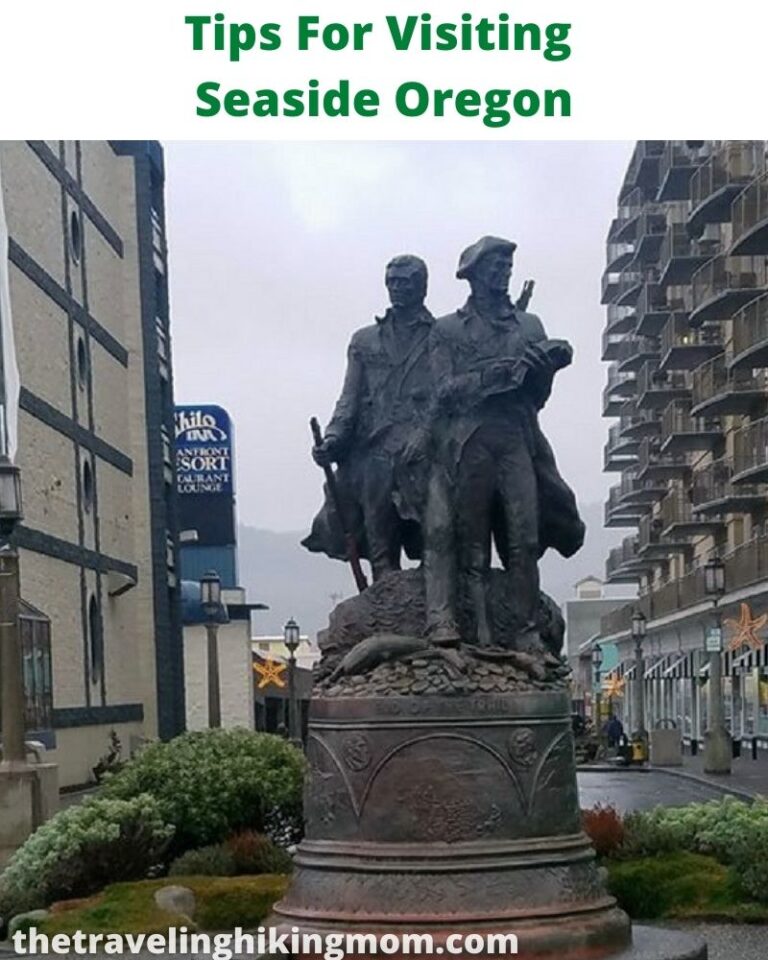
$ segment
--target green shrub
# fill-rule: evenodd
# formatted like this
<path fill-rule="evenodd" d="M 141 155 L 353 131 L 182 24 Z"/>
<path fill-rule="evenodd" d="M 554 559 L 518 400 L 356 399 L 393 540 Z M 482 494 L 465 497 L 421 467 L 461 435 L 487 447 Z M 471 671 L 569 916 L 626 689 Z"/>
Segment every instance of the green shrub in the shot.
<path fill-rule="evenodd" d="M 159 742 L 148 745 L 119 773 L 108 779 L 105 789 L 108 796 L 127 798 L 146 792 L 156 798 L 165 818 L 176 827 L 172 850 L 174 854 L 220 842 L 235 831 L 248 828 L 262 831 L 266 821 L 277 812 L 283 818 L 300 818 L 304 767 L 304 758 L 300 751 L 280 737 L 242 729 L 228 730 L 219 729 L 185 734 L 169 742 Z"/>
<path fill-rule="evenodd" d="M 168 876 L 233 876 L 237 871 L 235 859 L 229 848 L 222 844 L 205 846 L 197 850 L 188 851 L 173 861 L 168 872 Z"/>
<path fill-rule="evenodd" d="M 7 919 L 20 912 L 47 906 L 57 900 L 85 897 L 99 890 L 108 882 L 145 878 L 150 869 L 162 860 L 173 835 L 173 828 L 164 820 L 158 803 L 146 793 L 127 800 L 96 797 L 62 811 L 39 828 L 13 856 L 0 877 L 0 916 Z"/>
<path fill-rule="evenodd" d="M 635 858 L 674 852 L 710 854 L 723 864 L 732 866 L 744 893 L 762 903 L 768 903 L 768 801 L 762 799 L 750 804 L 730 797 L 721 800 L 675 808 L 660 807 L 649 812 L 631 814 L 625 818 L 625 837 L 618 855 L 624 858 Z"/>
<path fill-rule="evenodd" d="M 723 910 L 733 902 L 732 886 L 728 868 L 709 857 L 684 852 L 672 854 L 664 854 L 632 861 L 613 861 L 608 863 L 609 878 L 608 888 L 632 919 L 649 920 L 682 916 L 711 911 Z"/>
<path fill-rule="evenodd" d="M 293 870 L 293 862 L 291 856 L 264 834 L 260 834 L 254 831 L 243 831 L 229 838 L 226 846 L 233 856 L 237 875 L 286 874 Z"/>

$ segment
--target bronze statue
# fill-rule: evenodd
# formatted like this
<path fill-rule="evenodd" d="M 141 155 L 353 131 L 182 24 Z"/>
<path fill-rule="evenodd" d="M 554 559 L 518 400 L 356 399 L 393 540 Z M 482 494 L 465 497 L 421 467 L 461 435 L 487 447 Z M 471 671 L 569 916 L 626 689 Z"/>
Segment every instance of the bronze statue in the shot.
<path fill-rule="evenodd" d="M 471 294 L 464 307 L 434 323 L 430 340 L 430 355 L 436 399 L 430 430 L 433 461 L 427 510 L 425 564 L 428 632 L 435 643 L 452 644 L 461 640 L 456 609 L 463 591 L 474 614 L 478 644 L 488 647 L 495 642 L 488 606 L 488 582 L 493 541 L 508 577 L 508 594 L 514 607 L 517 636 L 504 638 L 501 645 L 536 650 L 541 648 L 538 623 L 540 602 L 538 559 L 549 546 L 568 557 L 581 547 L 585 531 L 572 493 L 559 474 L 551 449 L 539 427 L 537 414 L 549 397 L 555 372 L 571 362 L 572 352 L 567 342 L 548 339 L 539 318 L 513 304 L 508 293 L 516 244 L 494 237 L 485 237 L 462 252 L 456 277 L 470 281 Z"/>
<path fill-rule="evenodd" d="M 353 535 L 359 556 L 370 560 L 374 582 L 390 571 L 399 570 L 402 551 L 412 559 L 420 559 L 422 550 L 421 520 L 426 496 L 427 465 L 415 455 L 412 439 L 430 415 L 432 400 L 431 374 L 428 357 L 429 335 L 434 319 L 424 305 L 428 277 L 426 263 L 414 256 L 396 256 L 386 267 L 385 282 L 392 306 L 374 324 L 358 330 L 351 339 L 343 389 L 321 443 L 313 448 L 314 461 L 325 467 L 337 462 L 336 485 L 344 507 L 344 519 L 350 530 L 344 530 L 328 488 L 325 503 L 303 545 L 309 549 L 339 559 L 350 559 L 344 535 Z"/>

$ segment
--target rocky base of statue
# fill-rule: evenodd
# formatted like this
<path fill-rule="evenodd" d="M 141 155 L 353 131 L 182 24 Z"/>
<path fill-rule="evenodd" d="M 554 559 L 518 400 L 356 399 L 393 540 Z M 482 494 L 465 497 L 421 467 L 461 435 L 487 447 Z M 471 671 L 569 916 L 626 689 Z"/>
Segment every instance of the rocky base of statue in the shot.
<path fill-rule="evenodd" d="M 564 690 L 530 690 L 516 693 L 468 692 L 461 696 L 409 695 L 378 697 L 319 697 L 312 701 L 307 750 L 310 771 L 305 801 L 306 835 L 296 854 L 294 880 L 272 918 L 282 931 L 429 934 L 437 945 L 445 945 L 450 935 L 510 933 L 518 937 L 518 957 L 528 960 L 705 960 L 706 948 L 679 935 L 647 930 L 632 931 L 628 919 L 605 890 L 590 842 L 581 829 L 568 692 Z"/>
<path fill-rule="evenodd" d="M 520 636 L 515 622 L 514 599 L 510 594 L 508 579 L 501 570 L 491 572 L 488 596 L 493 645 L 482 649 L 473 642 L 476 632 L 469 603 L 458 606 L 458 628 L 463 642 L 459 652 L 436 648 L 428 641 L 423 572 L 419 569 L 393 572 L 377 581 L 363 593 L 341 602 L 331 614 L 329 628 L 320 635 L 321 662 L 316 669 L 315 692 L 331 696 L 352 696 L 436 692 L 442 694 L 484 692 L 511 692 L 532 688 L 564 687 L 568 670 L 560 656 L 564 634 L 564 622 L 558 606 L 542 593 L 536 630 Z"/>

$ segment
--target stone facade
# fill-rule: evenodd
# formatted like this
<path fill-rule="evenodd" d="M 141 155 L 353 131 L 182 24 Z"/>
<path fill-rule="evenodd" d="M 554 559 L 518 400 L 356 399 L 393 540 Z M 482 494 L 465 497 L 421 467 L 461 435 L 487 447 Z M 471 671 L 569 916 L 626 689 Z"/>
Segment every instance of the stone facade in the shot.
<path fill-rule="evenodd" d="M 22 471 L 24 519 L 19 534 L 22 597 L 51 618 L 52 729 L 34 732 L 49 745 L 48 758 L 59 764 L 62 786 L 87 782 L 94 764 L 107 750 L 110 731 L 116 730 L 126 752 L 143 738 L 172 735 L 183 727 L 183 667 L 175 565 L 174 493 L 169 463 L 164 463 L 162 442 L 172 423 L 172 387 L 168 349 L 167 281 L 164 233 L 162 152 L 151 142 L 0 142 L 3 198 L 9 234 L 9 284 L 21 388 L 17 461 Z"/>

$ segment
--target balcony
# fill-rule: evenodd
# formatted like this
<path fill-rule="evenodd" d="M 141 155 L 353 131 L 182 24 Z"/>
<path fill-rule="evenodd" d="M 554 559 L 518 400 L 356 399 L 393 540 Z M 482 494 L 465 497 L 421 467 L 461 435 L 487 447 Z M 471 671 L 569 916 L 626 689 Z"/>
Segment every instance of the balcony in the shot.
<path fill-rule="evenodd" d="M 692 280 L 693 307 L 690 316 L 691 325 L 697 326 L 705 322 L 728 319 L 738 310 L 751 300 L 768 291 L 764 263 L 747 258 L 731 258 L 721 255 L 712 259 L 694 273 Z"/>
<path fill-rule="evenodd" d="M 690 181 L 697 168 L 706 158 L 700 148 L 690 148 L 685 141 L 666 141 L 664 149 L 659 164 L 659 187 L 657 197 L 657 201 L 671 201 L 688 199 L 690 194 Z"/>
<path fill-rule="evenodd" d="M 607 268 L 602 277 L 601 286 L 601 304 L 606 305 L 613 303 L 618 295 L 620 289 L 621 271 Z"/>
<path fill-rule="evenodd" d="M 733 317 L 732 354 L 728 365 L 731 370 L 746 369 L 754 370 L 756 368 L 768 366 L 768 294 L 751 301 Z"/>
<path fill-rule="evenodd" d="M 661 417 L 658 411 L 638 410 L 635 399 L 623 403 L 619 412 L 620 418 L 619 425 L 621 436 L 625 441 L 638 443 L 645 437 L 659 436 L 661 429 Z"/>
<path fill-rule="evenodd" d="M 621 271 L 632 261 L 635 255 L 635 245 L 631 242 L 616 242 L 608 240 L 607 249 L 607 254 L 606 271 Z"/>
<path fill-rule="evenodd" d="M 692 485 L 692 502 L 694 511 L 701 514 L 724 514 L 737 512 L 748 512 L 765 504 L 768 493 L 768 485 L 759 483 L 733 482 L 734 473 L 734 462 L 727 458 L 715 461 L 694 473 Z"/>
<path fill-rule="evenodd" d="M 768 171 L 749 184 L 733 203 L 732 216 L 734 242 L 730 252 L 734 256 L 768 255 Z"/>
<path fill-rule="evenodd" d="M 619 503 L 627 508 L 640 508 L 641 514 L 646 512 L 667 493 L 667 484 L 651 479 L 647 480 L 638 476 L 636 470 L 629 470 L 622 477 L 619 487 Z"/>
<path fill-rule="evenodd" d="M 635 331 L 638 335 L 651 336 L 658 336 L 671 313 L 670 305 L 668 305 L 666 291 L 656 281 L 648 281 L 643 286 L 637 299 L 636 308 L 637 323 Z"/>
<path fill-rule="evenodd" d="M 661 336 L 661 357 L 660 370 L 691 371 L 709 359 L 723 352 L 722 332 L 719 325 L 704 325 L 698 328 L 690 328 L 687 314 L 673 314 L 663 328 Z"/>
<path fill-rule="evenodd" d="M 684 399 L 690 396 L 690 390 L 685 373 L 660 370 L 658 361 L 649 361 L 643 366 L 638 375 L 637 382 L 637 403 L 638 409 L 652 409 L 661 410 L 674 400 Z"/>
<path fill-rule="evenodd" d="M 631 157 L 624 180 L 622 191 L 634 188 L 639 188 L 649 193 L 654 193 L 658 184 L 660 159 L 664 149 L 664 141 L 638 141 Z"/>
<path fill-rule="evenodd" d="M 623 472 L 626 468 L 634 466 L 637 461 L 637 455 L 639 448 L 639 441 L 623 437 L 621 429 L 621 423 L 616 423 L 610 427 L 607 441 L 604 447 L 604 472 Z"/>
<path fill-rule="evenodd" d="M 737 485 L 745 482 L 762 483 L 768 482 L 768 417 L 750 423 L 734 434 L 734 464 L 732 482 Z"/>
<path fill-rule="evenodd" d="M 619 416 L 625 400 L 634 394 L 636 385 L 634 374 L 621 374 L 613 364 L 609 369 L 607 383 L 603 393 L 603 416 Z"/>
<path fill-rule="evenodd" d="M 764 165 L 764 146 L 762 141 L 726 141 L 723 145 L 694 172 L 690 181 L 691 211 L 688 221 L 689 232 L 696 237 L 707 223 L 723 223 L 731 220 L 731 204 L 750 181 L 761 173 Z"/>
<path fill-rule="evenodd" d="M 617 219 L 612 222 L 609 238 L 611 242 L 632 242 L 636 236 L 638 218 L 646 202 L 645 195 L 642 189 L 636 188 L 627 193 L 621 192 Z"/>
<path fill-rule="evenodd" d="M 766 397 L 765 374 L 755 375 L 751 369 L 729 370 L 726 366 L 724 354 L 719 354 L 693 371 L 692 394 L 692 415 L 699 416 L 743 415 L 748 413 Z"/>
<path fill-rule="evenodd" d="M 601 359 L 604 361 L 613 361 L 618 359 L 621 347 L 625 340 L 625 335 L 613 333 L 606 329 L 602 335 L 602 346 Z"/>
<path fill-rule="evenodd" d="M 621 545 L 611 550 L 606 563 L 606 581 L 612 583 L 637 582 L 647 570 L 651 569 L 649 563 L 640 556 L 638 548 L 638 538 L 635 534 L 624 538 Z"/>
<path fill-rule="evenodd" d="M 684 223 L 670 223 L 663 238 L 659 255 L 660 283 L 664 285 L 673 285 L 677 286 L 688 283 L 694 273 L 717 253 L 719 245 L 718 240 L 692 240 Z"/>
<path fill-rule="evenodd" d="M 671 490 L 661 502 L 660 509 L 662 536 L 672 541 L 678 542 L 684 539 L 713 534 L 724 527 L 722 520 L 718 518 L 699 516 L 694 513 L 691 497 L 689 491 L 676 488 Z"/>
<path fill-rule="evenodd" d="M 666 214 L 659 205 L 649 205 L 644 208 L 639 217 L 636 233 L 634 261 L 641 266 L 654 264 L 658 261 L 661 246 L 667 227 Z"/>
<path fill-rule="evenodd" d="M 637 524 L 646 509 L 635 504 L 622 503 L 621 484 L 616 484 L 609 491 L 608 499 L 605 504 L 604 521 L 604 527 L 620 527 L 625 528 Z"/>
<path fill-rule="evenodd" d="M 617 293 L 612 301 L 618 306 L 629 307 L 634 307 L 637 303 L 638 298 L 643 284 L 643 277 L 641 273 L 633 267 L 627 267 L 621 272 L 619 276 Z"/>
<path fill-rule="evenodd" d="M 638 536 L 638 554 L 645 559 L 661 562 L 668 561 L 671 555 L 679 552 L 688 553 L 692 550 L 690 542 L 683 538 L 665 538 L 663 531 L 663 520 L 661 514 L 656 514 L 640 518 Z"/>
<path fill-rule="evenodd" d="M 618 369 L 619 373 L 637 372 L 647 361 L 658 360 L 660 352 L 659 342 L 657 338 L 632 336 L 624 339 L 617 352 Z"/>
<path fill-rule="evenodd" d="M 691 402 L 686 400 L 679 400 L 668 405 L 663 412 L 662 418 L 660 451 L 665 454 L 673 455 L 699 451 L 710 451 L 724 439 L 720 419 L 713 417 L 692 417 L 691 412 Z"/>
<path fill-rule="evenodd" d="M 620 307 L 610 304 L 607 308 L 607 314 L 605 332 L 611 334 L 625 334 L 633 331 L 637 321 L 637 316 L 635 310 L 629 307 Z"/>
<path fill-rule="evenodd" d="M 685 453 L 670 454 L 661 452 L 659 439 L 646 438 L 641 442 L 635 474 L 642 481 L 652 480 L 661 482 L 677 478 L 685 478 L 690 472 L 691 468 Z"/>

